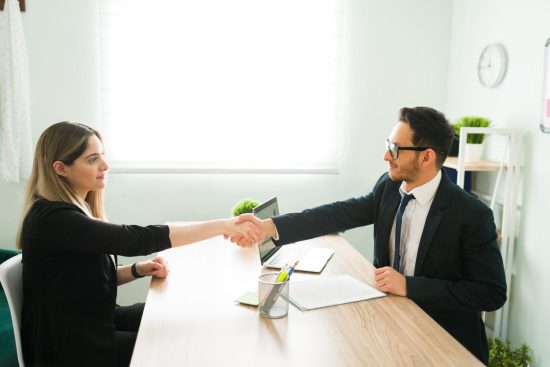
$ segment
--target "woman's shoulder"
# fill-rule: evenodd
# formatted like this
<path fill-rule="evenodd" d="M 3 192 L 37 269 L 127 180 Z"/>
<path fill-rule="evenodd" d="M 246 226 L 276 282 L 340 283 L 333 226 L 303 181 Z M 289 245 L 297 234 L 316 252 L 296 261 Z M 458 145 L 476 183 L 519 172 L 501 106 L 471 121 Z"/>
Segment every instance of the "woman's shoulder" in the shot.
<path fill-rule="evenodd" d="M 80 208 L 74 204 L 60 201 L 51 201 L 42 198 L 35 201 L 32 205 L 29 211 L 29 215 L 35 216 L 42 217 L 46 216 L 54 212 L 61 211 L 74 211 L 83 212 Z"/>
<path fill-rule="evenodd" d="M 70 203 L 57 201 L 50 201 L 42 198 L 33 202 L 23 221 L 22 234 L 22 243 L 26 244 L 23 247 L 28 251 L 33 248 L 40 248 L 40 246 L 35 246 L 36 241 L 41 244 L 47 235 L 58 232 L 59 228 L 66 226 L 70 218 L 81 215 L 83 212 L 75 205 Z"/>

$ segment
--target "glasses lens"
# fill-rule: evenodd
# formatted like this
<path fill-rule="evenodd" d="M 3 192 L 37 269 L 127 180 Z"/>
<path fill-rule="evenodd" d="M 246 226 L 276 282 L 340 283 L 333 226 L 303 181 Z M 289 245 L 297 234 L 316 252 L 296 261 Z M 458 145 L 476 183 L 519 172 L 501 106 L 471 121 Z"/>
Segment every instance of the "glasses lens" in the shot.
<path fill-rule="evenodd" d="M 397 159 L 398 155 L 398 151 L 399 149 L 397 145 L 393 143 L 389 142 L 389 140 L 386 140 L 386 146 L 387 150 L 389 150 L 391 155 L 393 159 Z"/>

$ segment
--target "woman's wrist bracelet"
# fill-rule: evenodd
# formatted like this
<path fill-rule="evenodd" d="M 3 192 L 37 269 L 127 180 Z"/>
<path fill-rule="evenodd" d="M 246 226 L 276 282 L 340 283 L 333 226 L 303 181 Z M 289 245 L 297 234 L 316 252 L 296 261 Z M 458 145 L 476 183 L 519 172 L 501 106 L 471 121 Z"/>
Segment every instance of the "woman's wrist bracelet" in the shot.
<path fill-rule="evenodd" d="M 137 271 L 136 267 L 137 263 L 133 263 L 135 264 L 132 264 L 131 269 L 132 276 L 135 278 L 141 278 L 145 276 L 139 274 Z"/>

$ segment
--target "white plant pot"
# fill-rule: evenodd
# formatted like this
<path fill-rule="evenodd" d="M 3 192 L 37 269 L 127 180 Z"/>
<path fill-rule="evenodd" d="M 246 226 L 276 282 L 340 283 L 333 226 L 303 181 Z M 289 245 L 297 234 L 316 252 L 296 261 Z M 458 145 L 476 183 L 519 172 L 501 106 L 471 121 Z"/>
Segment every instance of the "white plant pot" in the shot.
<path fill-rule="evenodd" d="M 482 155 L 483 149 L 483 144 L 466 144 L 465 155 L 465 161 L 468 162 L 476 162 L 480 160 Z"/>

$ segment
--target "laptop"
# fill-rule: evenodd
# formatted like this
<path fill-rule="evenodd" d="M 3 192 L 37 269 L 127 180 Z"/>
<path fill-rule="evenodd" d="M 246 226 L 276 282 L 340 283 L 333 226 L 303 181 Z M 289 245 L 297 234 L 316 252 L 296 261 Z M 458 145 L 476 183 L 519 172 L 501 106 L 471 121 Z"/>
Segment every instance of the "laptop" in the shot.
<path fill-rule="evenodd" d="M 277 247 L 271 237 L 258 244 L 259 253 L 262 266 L 270 268 L 281 268 L 286 264 L 291 266 L 299 259 L 299 263 L 296 267 L 296 271 L 320 273 L 334 253 L 332 249 L 319 248 L 302 245 L 289 244 Z M 257 206 L 253 211 L 254 215 L 260 219 L 265 219 L 279 215 L 279 211 L 277 199 L 278 198 L 274 197 Z"/>

